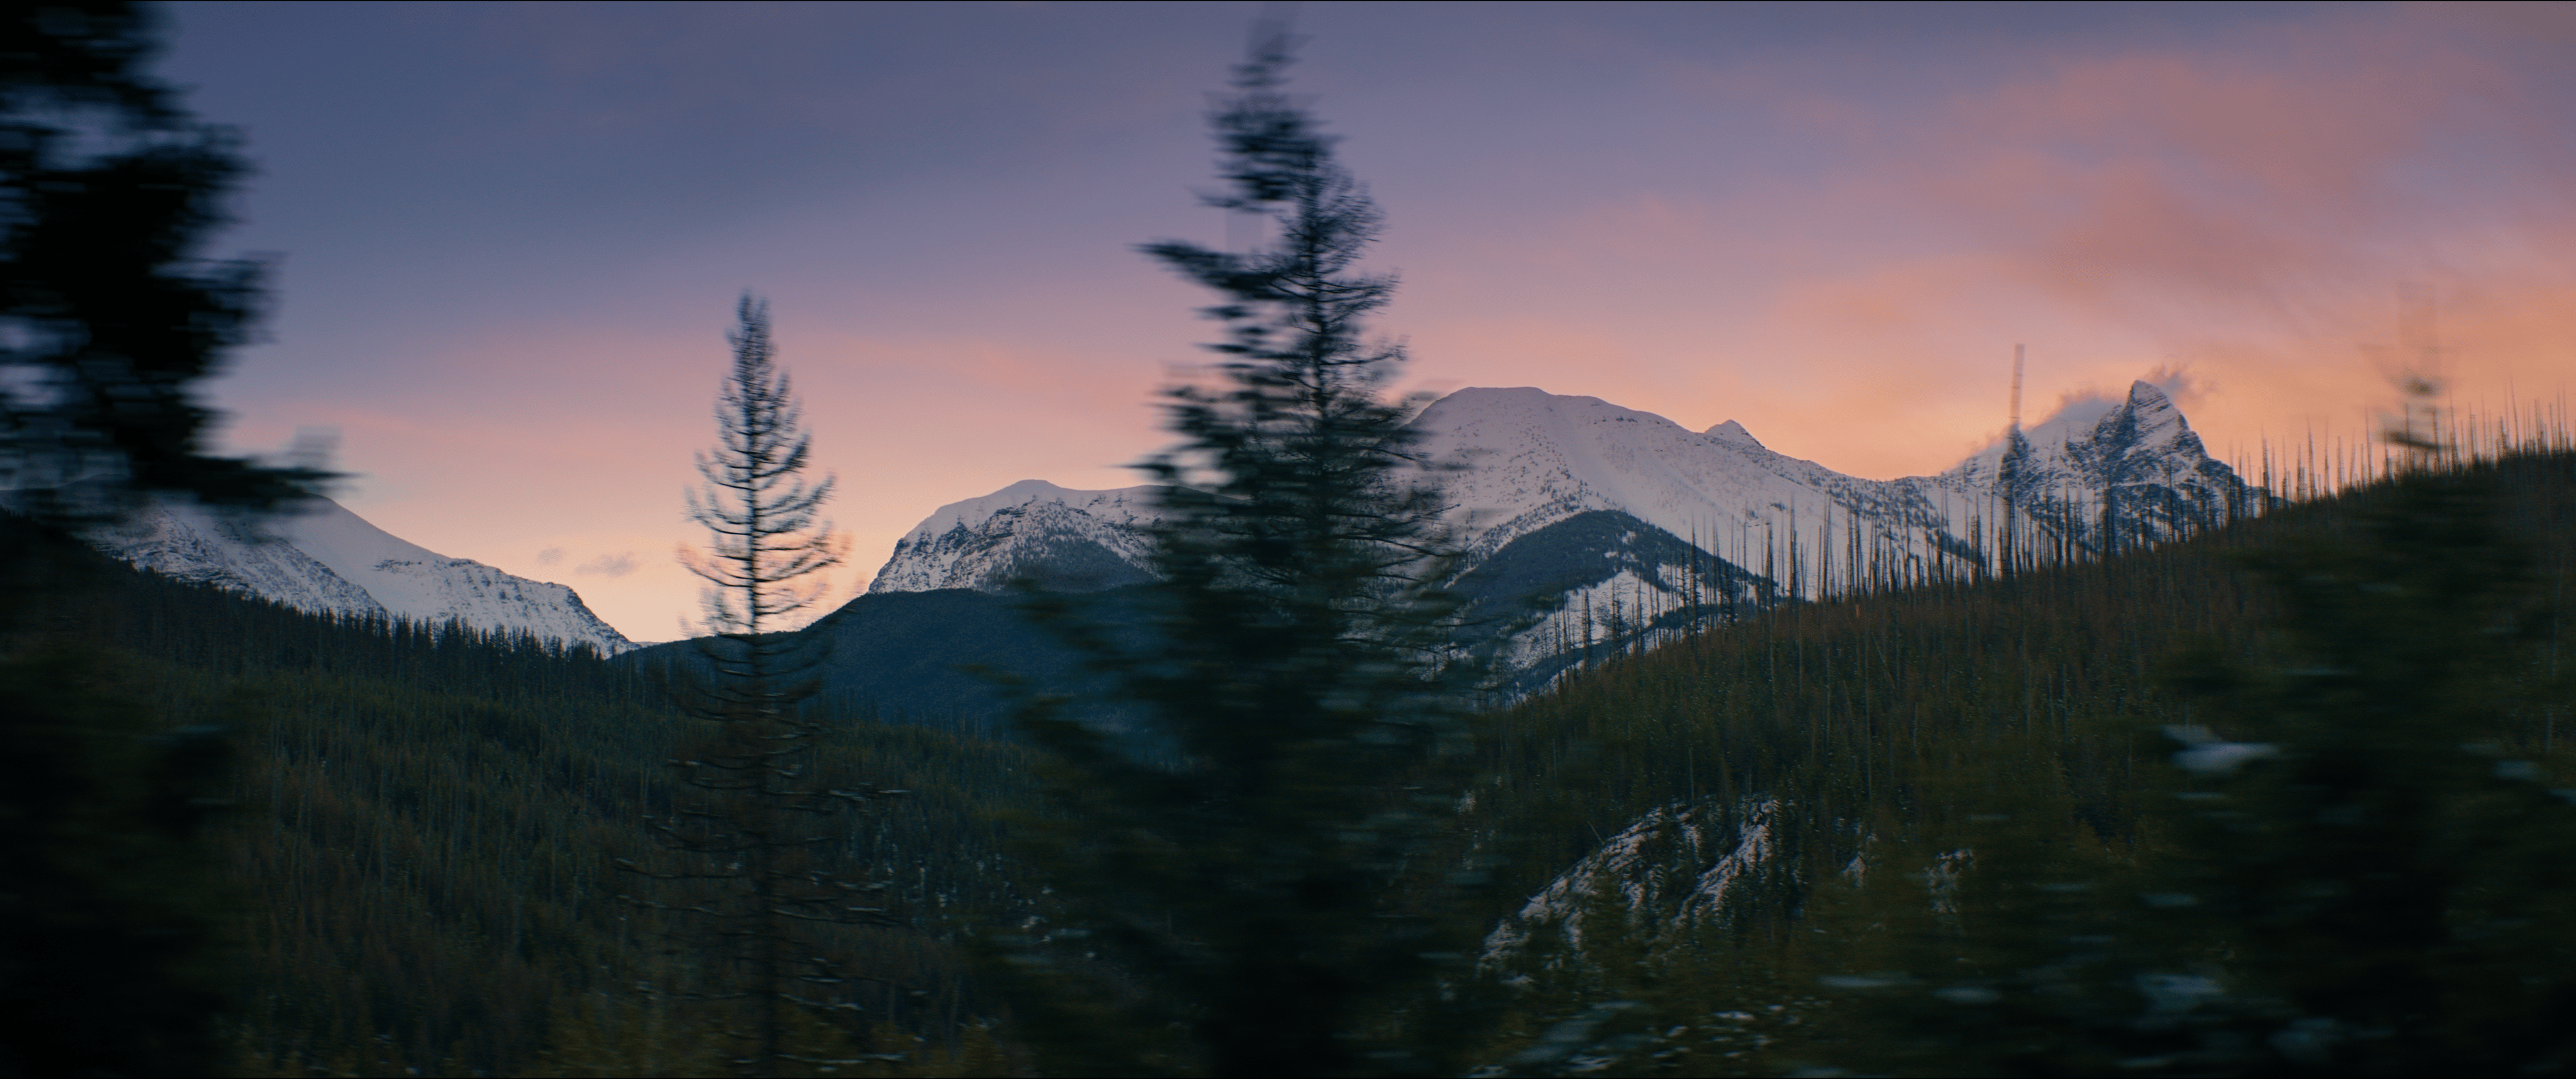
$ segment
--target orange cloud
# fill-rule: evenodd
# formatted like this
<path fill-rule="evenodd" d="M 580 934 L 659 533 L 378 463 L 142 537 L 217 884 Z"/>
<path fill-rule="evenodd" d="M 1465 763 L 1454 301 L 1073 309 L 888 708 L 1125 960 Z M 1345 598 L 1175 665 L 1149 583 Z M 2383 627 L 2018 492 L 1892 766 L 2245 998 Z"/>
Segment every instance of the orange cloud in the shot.
<path fill-rule="evenodd" d="M 2551 85 L 2555 63 L 2474 23 L 2514 15 L 2439 8 L 2338 12 L 2280 23 L 2239 39 L 2002 58 L 1985 81 L 1875 112 L 1850 108 L 1848 87 L 1762 78 L 1774 114 L 1839 147 L 1836 167 L 1695 193 L 1670 191 L 1567 211 L 1543 241 L 1474 267 L 1442 289 L 1513 298 L 1511 277 L 1548 279 L 1555 304 L 1596 303 L 1594 329 L 1553 335 L 1435 330 L 1444 346 L 1475 342 L 1482 365 L 1553 371 L 1552 390 L 1599 394 L 1700 426 L 1721 418 L 1669 393 L 1622 398 L 1592 387 L 1630 383 L 1759 389 L 1727 410 L 1776 447 L 1869 475 L 1932 471 L 2001 425 L 2011 346 L 2031 345 L 2031 402 L 2124 389 L 2130 379 L 2191 372 L 2190 414 L 2216 447 L 2327 429 L 2358 439 L 2395 392 L 2363 346 L 2394 342 L 2403 290 L 2429 288 L 2440 310 L 2448 384 L 2465 399 L 2560 393 L 2576 355 L 2576 184 L 2566 183 L 2576 103 Z M 1650 372 L 1602 373 L 1586 358 L 1631 357 Z M 1432 319 L 1476 319 L 1469 305 L 1434 302 Z"/>

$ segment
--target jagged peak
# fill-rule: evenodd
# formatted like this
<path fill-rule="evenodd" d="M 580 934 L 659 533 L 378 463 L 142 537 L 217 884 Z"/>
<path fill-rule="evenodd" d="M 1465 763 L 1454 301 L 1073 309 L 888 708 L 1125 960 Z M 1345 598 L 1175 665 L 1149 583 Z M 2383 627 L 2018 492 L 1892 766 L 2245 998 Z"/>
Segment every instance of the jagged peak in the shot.
<path fill-rule="evenodd" d="M 2088 433 L 2091 437 L 2100 438 L 2123 429 L 2140 433 L 2173 429 L 2187 432 L 2189 423 L 2162 388 L 2142 380 L 2133 383 L 2126 397 L 2117 408 L 2111 410 L 2094 423 Z"/>
<path fill-rule="evenodd" d="M 1768 449 L 1762 443 L 1737 421 L 1730 419 L 1705 430 L 1704 436 L 1717 441 L 1745 445 L 1758 449 Z"/>
<path fill-rule="evenodd" d="M 2096 440 L 2128 424 L 2141 432 L 2160 432 L 2169 425 L 2175 429 L 2170 436 L 2148 439 L 2159 444 L 2189 432 L 2188 423 L 2164 389 L 2146 380 L 2134 380 L 2124 397 L 2115 398 L 2099 392 L 2067 397 L 2041 421 L 2025 426 L 2020 433 L 2030 452 L 2044 456 L 2065 452 L 2069 445 Z M 1998 436 L 1943 474 L 1958 476 L 1993 469 L 2008 449 L 2008 436 Z"/>

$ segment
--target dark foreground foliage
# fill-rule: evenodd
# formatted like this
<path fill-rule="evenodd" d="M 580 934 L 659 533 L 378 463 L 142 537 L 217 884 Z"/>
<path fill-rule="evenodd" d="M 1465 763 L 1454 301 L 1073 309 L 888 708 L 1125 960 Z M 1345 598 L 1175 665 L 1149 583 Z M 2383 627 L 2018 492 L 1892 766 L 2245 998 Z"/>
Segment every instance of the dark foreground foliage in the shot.
<path fill-rule="evenodd" d="M 0 886 L 0 1075 L 186 1074 L 220 1059 L 207 1019 L 222 1005 L 225 974 L 215 943 L 235 908 L 203 841 L 206 823 L 223 801 L 228 747 L 209 727 L 161 728 L 123 689 L 125 664 L 57 639 L 15 651 L 0 665 L 0 860 L 7 884 Z"/>
<path fill-rule="evenodd" d="M 128 570 L 90 557 L 91 585 L 9 650 L 12 709 L 56 700 L 87 719 L 80 738 L 128 755 L 167 746 L 231 757 L 230 778 L 213 793 L 230 806 L 201 857 L 213 863 L 195 884 L 136 876 L 118 886 L 141 906 L 97 918 L 161 940 L 172 909 L 200 935 L 229 924 L 232 940 L 185 983 L 229 999 L 221 1035 L 243 1071 L 274 1074 L 624 1072 L 690 1071 L 722 1046 L 704 1027 L 720 1019 L 656 996 L 650 987 L 687 983 L 694 958 L 664 954 L 662 929 L 616 897 L 633 886 L 609 861 L 650 850 L 649 822 L 669 815 L 677 788 L 662 763 L 690 732 L 642 668 L 576 650 L 460 627 L 322 617 Z M 935 1067 L 973 1039 L 974 983 L 940 929 L 949 910 L 1013 910 L 1019 902 L 986 813 L 1024 798 L 1023 751 L 912 728 L 883 727 L 841 716 L 818 750 L 818 772 L 873 777 L 911 789 L 906 808 L 817 856 L 828 864 L 896 878 L 901 900 L 929 933 L 842 926 L 830 940 L 836 958 L 886 972 L 899 984 L 869 995 L 847 1029 L 809 1031 L 812 1048 L 906 1053 L 905 1067 Z M 106 769 L 116 788 L 82 795 L 83 813 L 123 821 L 127 845 L 156 843 L 147 824 L 200 796 L 190 757 L 181 752 L 159 771 Z M 118 848 L 103 842 L 65 872 L 108 872 Z M 95 1018 L 131 1029 L 149 1000 Z M 97 935 L 66 944 L 107 959 L 118 946 Z M 134 980 L 135 964 L 100 963 L 101 976 Z"/>
<path fill-rule="evenodd" d="M 1686 805 L 1717 833 L 1762 819 L 1768 858 L 1709 912 L 1632 918 L 1624 895 L 1591 895 L 1580 942 L 1542 931 L 1480 975 L 1508 1001 L 1481 1053 L 1514 1072 L 1764 1073 L 1825 1066 L 1919 1074 L 1969 1071 L 2356 1072 L 2447 1058 L 2549 1069 L 2564 990 L 2564 731 L 2569 712 L 2556 599 L 2576 571 L 2576 460 L 2559 453 L 2471 466 L 2461 486 L 2374 490 L 2297 507 L 2183 544 L 2014 578 L 1792 606 L 1579 674 L 1540 698 L 1481 719 L 1473 798 L 1431 868 L 1493 870 L 1507 895 L 1526 897 L 1648 811 Z M 674 793 L 664 761 L 686 730 L 637 665 L 463 629 L 321 618 L 92 561 L 93 590 L 19 630 L 9 643 L 11 699 L 78 719 L 72 753 L 30 743 L 22 759 L 63 783 L 109 777 L 76 802 L 100 840 L 55 850 L 60 873 L 104 875 L 126 904 L 66 933 L 101 975 L 228 998 L 221 1050 L 252 1072 L 634 1073 L 712 1068 L 711 1017 L 635 988 L 677 984 L 690 964 L 623 903 L 608 859 L 640 853 Z M 1004 1012 L 945 925 L 952 912 L 1011 927 L 1038 913 L 996 815 L 1037 813 L 1030 748 L 840 715 L 825 766 L 916 792 L 835 856 L 851 871 L 893 876 L 914 930 L 836 930 L 839 955 L 898 978 L 851 1025 L 803 1031 L 808 1048 L 906 1059 L 833 1073 L 1011 1068 L 1000 1046 L 1036 1034 Z M 232 758 L 212 848 L 120 879 L 116 860 L 205 823 L 198 782 Z M 1710 865 L 1673 832 L 1648 843 L 1649 876 L 1689 885 Z M 1518 902 L 1441 906 L 1428 891 L 1397 906 L 1481 934 Z M 229 959 L 202 965 L 185 942 L 230 924 Z M 2186 749 L 2241 762 L 2233 771 L 2176 767 Z M 106 1020 L 132 1031 L 155 1003 L 139 997 Z M 1151 986 L 1104 966 L 1098 985 L 1137 994 Z"/>
<path fill-rule="evenodd" d="M 2017 577 L 1796 606 L 1598 669 L 1497 718 L 1471 841 L 1506 846 L 1524 896 L 1657 807 L 1698 806 L 1728 852 L 1758 829 L 1766 858 L 1715 909 L 1631 904 L 1631 895 L 1686 892 L 1713 859 L 1673 827 L 1649 836 L 1631 894 L 1595 896 L 1579 941 L 1543 938 L 1488 965 L 1519 986 L 1520 1007 L 1488 1053 L 1524 1073 L 1592 1066 L 1680 1074 L 1755 1074 L 1821 1066 L 1912 1074 L 2401 1073 L 2469 1061 L 2510 1070 L 2569 1068 L 2561 1020 L 2568 1013 L 2567 856 L 2576 845 L 2560 732 L 2572 697 L 2559 660 L 2563 592 L 2576 574 L 2576 456 L 2538 451 L 2367 487 L 2166 547 Z"/>
<path fill-rule="evenodd" d="M 1855 1058 L 1886 1068 L 2063 1074 L 2118 1068 L 2169 1074 L 2552 1074 L 2576 1065 L 2566 1018 L 2576 1006 L 2576 934 L 2558 914 L 2576 900 L 2576 797 L 2554 787 L 2556 715 L 2570 694 L 2555 668 L 2556 592 L 2567 580 L 2568 463 L 2563 458 L 2410 476 L 2333 509 L 2329 527 L 2276 539 L 2242 560 L 2278 605 L 2250 657 L 2208 644 L 2176 655 L 2165 671 L 2191 714 L 2157 732 L 2174 763 L 2147 776 L 2143 849 L 2033 823 L 1955 839 L 1984 846 L 1943 913 L 1928 919 L 1920 890 L 1886 882 L 1851 899 L 1836 926 L 1893 970 L 1928 976 L 1918 985 L 1889 985 L 1862 1011 L 1882 1034 L 1854 1046 Z M 2535 510 L 2555 527 L 2531 532 Z"/>
<path fill-rule="evenodd" d="M 1439 1072 L 1447 1062 L 1422 1023 L 1393 1022 L 1459 963 L 1443 924 L 1404 902 L 1406 891 L 1438 894 L 1447 877 L 1422 871 L 1454 793 L 1438 762 L 1463 756 L 1471 669 L 1447 650 L 1460 600 L 1438 585 L 1454 562 L 1436 488 L 1419 477 L 1409 403 L 1386 389 L 1405 358 L 1400 346 L 1369 338 L 1366 321 L 1389 301 L 1395 282 L 1357 269 L 1382 219 L 1314 119 L 1283 89 L 1291 42 L 1283 26 L 1263 25 L 1212 119 L 1227 188 L 1207 201 L 1260 222 L 1271 239 L 1243 254 L 1165 240 L 1142 250 L 1217 299 L 1203 314 L 1227 325 L 1208 383 L 1166 390 L 1164 416 L 1178 445 L 1137 467 L 1153 479 L 1161 519 L 1147 528 L 1157 577 L 1131 600 L 1141 626 L 1113 627 L 1058 595 L 1033 592 L 1029 608 L 1088 664 L 1101 695 L 1126 705 L 1154 753 L 1067 716 L 1062 695 L 1034 696 L 1018 726 L 1049 753 L 1048 818 L 1027 821 L 1029 860 L 1065 900 L 1057 923 L 996 950 L 1027 986 L 1022 1008 L 1050 1068 L 1121 1074 L 1161 1071 L 1290 1076 Z"/>

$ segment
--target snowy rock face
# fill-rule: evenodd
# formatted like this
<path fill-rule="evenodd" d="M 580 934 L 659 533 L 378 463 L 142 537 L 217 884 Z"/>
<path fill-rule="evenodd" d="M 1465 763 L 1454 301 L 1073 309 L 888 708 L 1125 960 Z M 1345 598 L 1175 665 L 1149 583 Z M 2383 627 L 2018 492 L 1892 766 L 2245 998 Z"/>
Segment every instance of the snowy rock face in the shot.
<path fill-rule="evenodd" d="M 486 630 L 523 631 L 570 645 L 586 644 L 612 655 L 638 647 L 602 621 L 566 586 L 520 578 L 470 560 L 448 558 L 392 536 L 328 499 L 319 499 L 266 519 L 238 517 L 179 502 L 155 501 L 133 514 L 123 526 L 92 533 L 91 542 L 112 556 L 180 580 L 212 584 L 312 612 L 398 617 L 431 622 L 455 620 Z"/>
<path fill-rule="evenodd" d="M 1002 591 L 1018 578 L 1029 577 L 1062 590 L 1097 590 L 1150 580 L 1148 542 L 1142 528 L 1156 518 L 1151 486 L 1099 491 L 1072 491 L 1039 480 L 1025 480 L 987 496 L 946 505 L 902 538 L 868 590 L 872 593 L 911 592 L 950 588 Z"/>
<path fill-rule="evenodd" d="M 1939 476 L 1939 482 L 1954 490 L 2007 496 L 2049 536 L 2061 538 L 2092 554 L 2168 539 L 2201 525 L 2252 512 L 2255 493 L 2226 464 L 2213 460 L 2168 395 L 2150 383 L 2136 382 L 2123 402 L 2108 409 L 2071 407 L 2017 437 L 2003 439 Z"/>
<path fill-rule="evenodd" d="M 1416 421 L 1427 458 L 1464 466 L 1444 484 L 1471 558 L 1489 555 L 1519 538 L 1587 510 L 1618 510 L 1719 557 L 1741 550 L 1767 524 L 1778 537 L 1833 517 L 1867 517 L 1890 529 L 1939 527 L 1946 520 L 1916 485 L 1861 480 L 1770 451 L 1733 420 L 1696 434 L 1658 415 L 1631 410 L 1592 398 L 1553 395 L 1531 388 L 1461 390 L 1431 405 Z"/>
<path fill-rule="evenodd" d="M 1417 421 L 1431 457 L 1465 466 L 1447 485 L 1472 556 L 1488 556 L 1523 536 L 1590 509 L 1620 511 L 1809 599 L 1840 591 L 1874 576 L 1951 572 L 1999 553 L 1993 533 L 2008 514 L 2087 555 L 2126 543 L 2165 540 L 2245 506 L 2252 491 L 2206 450 L 2163 391 L 2139 381 L 2123 402 L 2106 408 L 2077 405 L 1937 476 L 1878 481 L 1859 478 L 1770 451 L 1732 420 L 1695 434 L 1663 418 L 1588 398 L 1556 396 L 1531 389 L 1467 389 L 1436 402 Z M 1800 537 L 1798 566 L 1786 566 L 1790 536 Z"/>
<path fill-rule="evenodd" d="M 1773 832 L 1786 824 L 1784 806 L 1774 799 L 1749 799 L 1733 805 L 1678 803 L 1646 812 L 1548 884 L 1487 934 L 1479 953 L 1479 965 L 1488 970 L 1554 966 L 1582 954 L 1587 919 L 1614 912 L 1628 924 L 1612 929 L 1614 935 L 1644 927 L 1652 943 L 1661 944 L 1697 925 L 1723 921 L 1735 913 L 1748 894 L 1790 871 L 1776 859 L 1779 847 Z M 1549 954 L 1532 954 L 1534 942 L 1551 937 L 1557 948 Z"/>
<path fill-rule="evenodd" d="M 1868 586 L 1957 576 L 1999 564 L 2009 539 L 2020 558 L 2039 550 L 2076 558 L 2169 538 L 2248 509 L 2254 492 L 2211 457 L 2163 392 L 2141 381 L 2122 402 L 2073 406 L 1936 476 L 1870 481 L 1771 451 L 1733 420 L 1696 433 L 1651 413 L 1530 388 L 1460 390 L 1429 406 L 1415 421 L 1425 459 L 1453 466 L 1434 475 L 1447 494 L 1455 538 L 1467 555 L 1459 584 L 1491 610 L 1536 599 L 1543 610 L 1512 634 L 1505 663 L 1523 671 L 1558 669 L 1611 648 L 1634 648 L 1770 599 L 1823 597 Z M 1100 588 L 1149 579 L 1145 525 L 1155 518 L 1151 488 L 1072 491 L 1026 480 L 988 496 L 946 506 L 902 539 L 871 592 L 998 588 L 1029 575 L 1065 588 Z"/>

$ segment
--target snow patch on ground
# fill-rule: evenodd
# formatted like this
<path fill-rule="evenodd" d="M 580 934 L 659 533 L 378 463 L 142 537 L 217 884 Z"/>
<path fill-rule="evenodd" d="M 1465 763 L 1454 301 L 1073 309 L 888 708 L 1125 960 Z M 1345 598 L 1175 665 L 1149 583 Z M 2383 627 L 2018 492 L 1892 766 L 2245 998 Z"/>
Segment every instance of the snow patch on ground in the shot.
<path fill-rule="evenodd" d="M 1586 918 L 1600 911 L 1600 900 L 1608 899 L 1633 927 L 1652 925 L 1651 937 L 1658 941 L 1728 913 L 1729 903 L 1750 878 L 1769 866 L 1777 852 L 1773 832 L 1786 808 L 1782 801 L 1763 797 L 1732 805 L 1673 803 L 1641 815 L 1531 897 L 1518 912 L 1496 925 L 1483 941 L 1478 960 L 1487 969 L 1503 968 L 1525 959 L 1533 939 L 1551 928 L 1570 954 L 1582 951 Z M 1550 964 L 1562 957 L 1539 957 Z"/>

